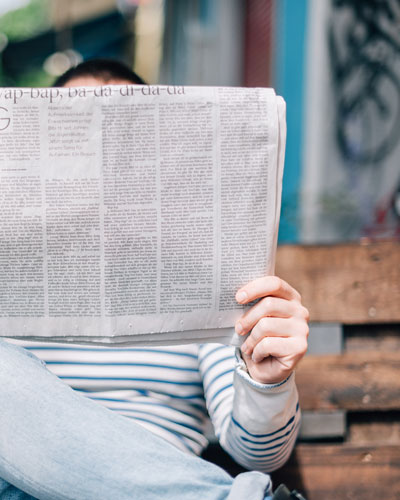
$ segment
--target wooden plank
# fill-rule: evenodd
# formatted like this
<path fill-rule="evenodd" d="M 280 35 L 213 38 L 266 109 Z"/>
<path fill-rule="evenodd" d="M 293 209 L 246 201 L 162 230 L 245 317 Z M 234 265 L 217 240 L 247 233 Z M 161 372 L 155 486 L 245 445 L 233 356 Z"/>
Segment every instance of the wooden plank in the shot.
<path fill-rule="evenodd" d="M 378 412 L 372 413 L 368 412 L 366 413 L 352 413 L 348 415 L 347 442 L 360 445 L 383 444 L 387 444 L 400 446 L 400 412 Z"/>
<path fill-rule="evenodd" d="M 360 444 L 369 445 L 376 442 L 400 446 L 400 421 L 387 423 L 382 422 L 364 423 L 356 423 L 349 426 L 348 437 L 349 442 Z"/>
<path fill-rule="evenodd" d="M 296 371 L 296 380 L 299 391 L 301 407 L 306 410 L 395 410 L 400 409 L 400 352 L 380 352 L 367 351 L 346 353 L 339 355 L 330 355 L 306 356 L 300 363 Z"/>
<path fill-rule="evenodd" d="M 281 469 L 272 475 L 275 486 L 283 482 L 291 489 L 295 488 L 304 494 L 308 500 L 375 500 L 379 498 L 387 500 L 396 500 L 400 498 L 400 446 L 369 446 L 339 445 L 309 445 L 303 444 L 297 446 L 288 463 Z"/>
<path fill-rule="evenodd" d="M 330 246 L 295 246 L 288 245 L 279 247 L 277 255 L 276 274 L 289 282 L 302 293 L 304 305 L 309 308 L 312 321 L 321 321 L 340 322 L 346 324 L 400 322 L 400 242 L 382 242 L 367 244 L 345 244 Z"/>

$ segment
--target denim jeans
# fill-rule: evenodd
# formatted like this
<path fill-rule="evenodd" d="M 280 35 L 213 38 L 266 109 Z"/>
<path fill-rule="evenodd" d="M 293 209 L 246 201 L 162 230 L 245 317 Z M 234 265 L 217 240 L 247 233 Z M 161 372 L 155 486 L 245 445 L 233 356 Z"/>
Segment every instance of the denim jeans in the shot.
<path fill-rule="evenodd" d="M 131 420 L 103 407 L 73 390 L 51 373 L 40 360 L 24 349 L 9 344 L 0 339 L 0 500 L 28 500 L 34 498 L 49 500 L 133 500 L 223 500 L 260 500 L 269 498 L 271 486 L 269 476 L 258 472 L 247 472 L 232 478 L 222 469 L 197 457 L 186 454 Z"/>

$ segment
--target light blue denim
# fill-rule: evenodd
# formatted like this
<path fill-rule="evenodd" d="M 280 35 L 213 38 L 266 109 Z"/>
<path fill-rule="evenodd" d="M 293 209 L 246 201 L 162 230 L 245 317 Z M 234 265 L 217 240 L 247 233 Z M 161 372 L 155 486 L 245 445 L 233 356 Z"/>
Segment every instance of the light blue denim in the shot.
<path fill-rule="evenodd" d="M 0 339 L 0 500 L 30 500 L 34 498 L 46 500 L 203 500 L 260 500 L 270 498 L 270 476 L 257 472 L 246 472 L 233 479 L 222 469 L 197 457 L 186 454 L 131 420 L 103 407 L 97 403 L 77 393 L 48 371 L 41 361 L 26 350 L 9 344 Z"/>

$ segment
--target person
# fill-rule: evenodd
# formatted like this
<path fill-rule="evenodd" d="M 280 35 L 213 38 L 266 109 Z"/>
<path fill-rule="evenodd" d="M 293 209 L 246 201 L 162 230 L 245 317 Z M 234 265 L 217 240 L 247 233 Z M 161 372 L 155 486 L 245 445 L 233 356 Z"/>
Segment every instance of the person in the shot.
<path fill-rule="evenodd" d="M 0 341 L 0 395 L 2 409 L 0 413 L 0 500 L 11 500 L 35 498 L 84 500 L 105 499 L 212 499 L 271 498 L 272 488 L 268 473 L 280 467 L 287 459 L 293 448 L 299 427 L 300 412 L 293 370 L 307 349 L 308 311 L 302 304 L 300 294 L 286 282 L 276 276 L 265 276 L 252 281 L 237 291 L 236 300 L 242 305 L 258 300 L 235 324 L 236 333 L 248 336 L 240 350 L 229 346 L 210 344 L 163 347 L 102 347 L 12 340 Z M 145 83 L 138 76 L 116 61 L 94 60 L 83 62 L 60 77 L 54 84 L 63 87 Z M 198 457 L 207 444 L 204 434 L 205 424 L 209 416 L 222 446 L 238 463 L 251 470 L 234 478 L 218 467 Z"/>

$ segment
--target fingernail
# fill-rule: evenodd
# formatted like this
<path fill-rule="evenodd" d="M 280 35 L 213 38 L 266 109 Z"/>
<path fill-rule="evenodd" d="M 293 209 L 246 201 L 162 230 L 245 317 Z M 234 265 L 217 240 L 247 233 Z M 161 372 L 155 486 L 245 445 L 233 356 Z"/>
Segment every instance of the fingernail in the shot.
<path fill-rule="evenodd" d="M 248 297 L 247 293 L 243 291 L 241 291 L 236 294 L 236 300 L 240 303 L 246 301 Z"/>
<path fill-rule="evenodd" d="M 242 352 L 246 354 L 247 352 L 247 348 L 248 348 L 246 343 L 244 343 L 243 345 L 242 343 L 241 350 Z"/>
<path fill-rule="evenodd" d="M 258 357 L 253 354 L 251 357 L 253 362 L 258 363 L 259 360 Z"/>
<path fill-rule="evenodd" d="M 244 330 L 242 324 L 239 322 L 237 322 L 235 326 L 235 330 L 237 334 L 242 334 Z"/>

